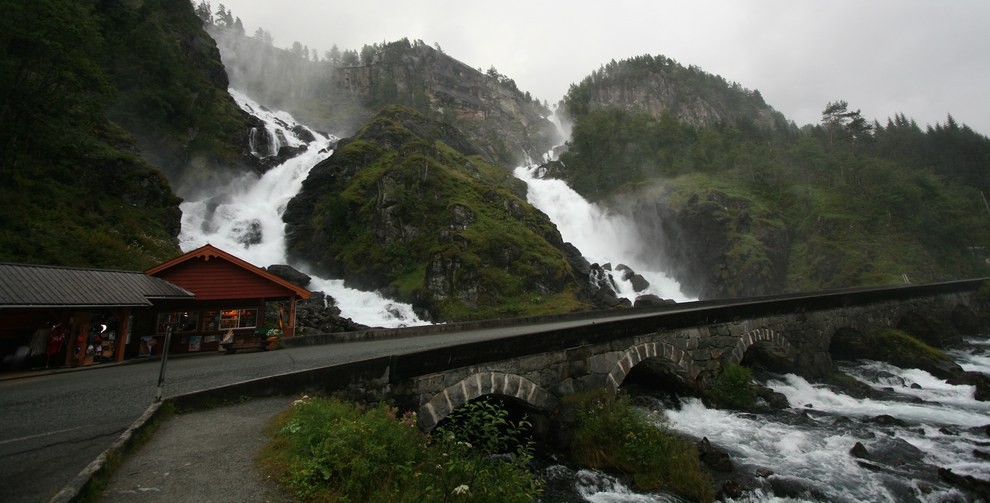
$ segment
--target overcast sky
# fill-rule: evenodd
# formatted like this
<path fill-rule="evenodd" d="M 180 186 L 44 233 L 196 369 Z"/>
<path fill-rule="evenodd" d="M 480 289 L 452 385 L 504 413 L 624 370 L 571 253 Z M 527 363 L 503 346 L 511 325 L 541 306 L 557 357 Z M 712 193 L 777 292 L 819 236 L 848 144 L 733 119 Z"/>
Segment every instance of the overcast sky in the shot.
<path fill-rule="evenodd" d="M 661 54 L 761 92 L 766 102 L 798 124 L 817 123 L 827 102 L 843 99 L 867 118 L 882 121 L 900 111 L 924 126 L 945 121 L 947 114 L 985 135 L 990 135 L 990 0 L 833 0 L 809 1 L 791 0 L 589 1 L 507 0 L 480 2 L 467 0 L 361 1 L 302 0 L 227 0 L 222 3 L 241 19 L 250 35 L 260 26 L 271 33 L 277 47 L 289 47 L 295 40 L 323 53 L 335 44 L 342 50 L 405 38 L 440 45 L 444 52 L 471 66 L 485 70 L 492 66 L 516 81 L 518 88 L 555 104 L 572 85 L 606 62 L 644 54 Z M 211 0 L 214 9 L 222 2 Z"/>

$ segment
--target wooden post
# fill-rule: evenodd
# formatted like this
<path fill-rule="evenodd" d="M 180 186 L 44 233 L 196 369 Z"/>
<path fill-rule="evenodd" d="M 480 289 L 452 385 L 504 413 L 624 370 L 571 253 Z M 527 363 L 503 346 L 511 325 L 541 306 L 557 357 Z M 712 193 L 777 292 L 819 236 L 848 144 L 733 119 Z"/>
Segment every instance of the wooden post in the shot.
<path fill-rule="evenodd" d="M 295 325 L 296 319 L 296 297 L 294 293 L 290 297 L 290 301 L 288 321 L 287 327 L 285 331 L 285 336 L 294 336 Z"/>
<path fill-rule="evenodd" d="M 118 328 L 116 337 L 115 360 L 117 362 L 122 362 L 125 357 L 127 335 L 129 328 L 130 308 L 123 308 L 114 313 L 118 320 Z"/>

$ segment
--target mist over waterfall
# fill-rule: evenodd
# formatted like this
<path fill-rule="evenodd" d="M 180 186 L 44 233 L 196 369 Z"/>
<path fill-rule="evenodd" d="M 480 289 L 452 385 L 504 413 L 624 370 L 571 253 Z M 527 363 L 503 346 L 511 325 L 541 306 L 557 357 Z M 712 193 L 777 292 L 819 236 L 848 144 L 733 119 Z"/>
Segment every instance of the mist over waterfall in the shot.
<path fill-rule="evenodd" d="M 527 201 L 548 215 L 557 227 L 563 239 L 577 247 L 589 262 L 616 266 L 623 263 L 648 280 L 650 285 L 645 291 L 636 292 L 630 281 L 623 279 L 620 274 L 613 274 L 613 280 L 618 288 L 617 294 L 634 302 L 637 295 L 652 294 L 679 302 L 695 300 L 684 295 L 678 282 L 641 258 L 643 250 L 635 223 L 623 215 L 616 214 L 586 200 L 561 180 L 539 178 L 539 166 L 517 167 L 513 174 L 528 185 Z"/>
<path fill-rule="evenodd" d="M 286 264 L 285 227 L 282 217 L 288 203 L 299 191 L 310 170 L 317 164 L 331 156 L 336 139 L 302 126 L 286 113 L 269 111 L 243 94 L 231 89 L 230 93 L 241 108 L 265 122 L 265 131 L 252 131 L 251 152 L 261 158 L 273 156 L 283 147 L 306 148 L 304 152 L 272 168 L 261 176 L 249 172 L 212 191 L 206 189 L 199 200 L 188 200 L 179 205 L 183 213 L 179 238 L 181 250 L 189 251 L 209 243 L 261 268 L 274 264 Z M 313 277 L 309 290 L 322 291 L 335 299 L 343 317 L 368 326 L 393 327 L 427 324 L 415 315 L 411 306 L 389 300 L 374 292 L 364 292 L 345 287 L 342 280 L 319 278 L 297 264 L 290 264 Z"/>

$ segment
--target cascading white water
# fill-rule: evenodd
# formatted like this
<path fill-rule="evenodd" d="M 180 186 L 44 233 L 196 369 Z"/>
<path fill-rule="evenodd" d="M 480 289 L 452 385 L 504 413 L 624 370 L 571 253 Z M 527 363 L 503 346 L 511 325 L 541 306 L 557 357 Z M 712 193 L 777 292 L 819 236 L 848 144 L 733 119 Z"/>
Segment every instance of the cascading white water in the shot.
<path fill-rule="evenodd" d="M 625 264 L 648 280 L 650 285 L 646 291 L 636 292 L 630 281 L 621 279 L 621 275 L 613 275 L 613 279 L 618 287 L 618 296 L 634 301 L 638 295 L 651 294 L 681 302 L 692 300 L 684 295 L 679 284 L 664 272 L 655 270 L 638 259 L 641 239 L 634 223 L 624 216 L 612 213 L 596 204 L 588 202 L 561 179 L 542 179 L 537 176 L 538 166 L 517 167 L 513 174 L 528 185 L 527 198 L 528 202 L 548 215 L 559 231 L 563 239 L 577 247 L 591 263 L 610 264 L 614 265 Z"/>
<path fill-rule="evenodd" d="M 986 480 L 990 477 L 990 463 L 974 454 L 974 449 L 986 449 L 986 433 L 972 429 L 990 423 L 990 404 L 974 400 L 974 387 L 951 385 L 921 370 L 903 369 L 882 363 L 866 361 L 842 367 L 843 371 L 875 389 L 892 391 L 895 395 L 888 399 L 857 399 L 790 374 L 766 384 L 786 396 L 792 407 L 790 416 L 760 415 L 709 409 L 696 399 L 687 399 L 680 409 L 664 411 L 672 430 L 697 438 L 707 437 L 713 444 L 729 452 L 738 470 L 752 473 L 758 468 L 769 469 L 775 477 L 809 488 L 830 501 L 899 501 L 907 494 L 917 494 L 918 500 L 938 501 L 962 499 L 957 489 L 931 481 L 917 481 L 920 473 L 934 474 L 934 467 L 950 468 L 957 475 L 969 475 Z M 892 468 L 875 468 L 883 462 L 864 463 L 849 452 L 858 441 L 870 452 L 890 451 L 912 458 Z M 906 426 L 877 426 L 870 419 L 886 414 L 904 422 Z M 747 501 L 767 501 L 768 487 L 749 496 Z"/>
<path fill-rule="evenodd" d="M 290 131 L 298 125 L 289 114 L 268 111 L 238 91 L 229 91 L 241 108 L 264 121 L 271 143 L 267 148 L 273 155 L 282 146 L 298 147 L 307 144 L 307 151 L 269 170 L 261 177 L 248 173 L 210 192 L 198 200 L 184 202 L 179 206 L 183 213 L 179 248 L 188 251 L 209 243 L 259 267 L 287 263 L 285 249 L 285 227 L 282 217 L 288 201 L 298 193 L 310 170 L 317 164 L 332 155 L 333 139 L 311 130 L 315 140 L 307 143 Z M 310 274 L 313 278 L 310 289 L 320 290 L 334 298 L 343 316 L 365 325 L 383 327 L 409 326 L 427 324 L 415 315 L 411 306 L 389 300 L 374 292 L 364 292 L 345 287 L 342 280 L 323 279 Z"/>

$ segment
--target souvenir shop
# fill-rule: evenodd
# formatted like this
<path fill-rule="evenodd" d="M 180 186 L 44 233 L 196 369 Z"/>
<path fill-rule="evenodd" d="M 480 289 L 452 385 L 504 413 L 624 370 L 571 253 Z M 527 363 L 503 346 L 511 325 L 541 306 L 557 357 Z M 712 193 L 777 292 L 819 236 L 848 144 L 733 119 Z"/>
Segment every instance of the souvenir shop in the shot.
<path fill-rule="evenodd" d="M 168 338 L 170 353 L 191 353 L 217 350 L 224 346 L 261 347 L 268 336 L 287 337 L 294 335 L 296 302 L 311 297 L 309 291 L 214 247 L 206 245 L 146 271 L 138 272 L 0 263 L 0 371 L 89 365 L 161 354 Z"/>
<path fill-rule="evenodd" d="M 206 245 L 146 271 L 148 275 L 165 280 L 195 294 L 195 300 L 177 300 L 163 303 L 159 306 L 155 327 L 142 337 L 141 351 L 149 350 L 153 354 L 162 350 L 168 330 L 172 330 L 169 353 L 188 353 L 220 350 L 224 343 L 245 348 L 258 348 L 265 345 L 264 341 L 271 333 L 282 337 L 294 336 L 296 303 L 300 299 L 308 299 L 311 294 L 308 290 L 210 245 Z"/>
<path fill-rule="evenodd" d="M 143 320 L 153 319 L 156 312 L 155 303 L 194 298 L 193 294 L 163 280 L 137 272 L 59 267 L 23 264 L 0 264 L 0 371 L 11 371 L 92 365 L 100 363 L 122 361 L 127 355 L 128 344 L 135 340 L 133 328 Z"/>

